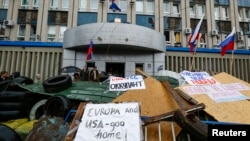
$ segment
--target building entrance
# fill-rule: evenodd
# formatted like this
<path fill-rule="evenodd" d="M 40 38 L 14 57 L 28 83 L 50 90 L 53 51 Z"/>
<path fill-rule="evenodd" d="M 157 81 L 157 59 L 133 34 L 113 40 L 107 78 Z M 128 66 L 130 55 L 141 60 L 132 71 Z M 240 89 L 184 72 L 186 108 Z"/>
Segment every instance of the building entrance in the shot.
<path fill-rule="evenodd" d="M 120 77 L 124 77 L 125 75 L 125 63 L 112 63 L 114 62 L 110 63 L 107 62 L 106 65 L 106 70 L 107 74 L 112 74 L 114 76 Z"/>

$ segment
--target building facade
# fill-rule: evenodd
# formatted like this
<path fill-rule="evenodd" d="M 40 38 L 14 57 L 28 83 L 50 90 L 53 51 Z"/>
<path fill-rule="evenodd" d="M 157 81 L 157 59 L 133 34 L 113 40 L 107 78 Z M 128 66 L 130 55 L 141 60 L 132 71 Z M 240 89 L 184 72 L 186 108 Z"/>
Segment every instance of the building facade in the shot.
<path fill-rule="evenodd" d="M 236 30 L 236 35 L 235 49 L 243 50 L 247 53 L 238 56 L 245 58 L 250 54 L 246 52 L 250 49 L 250 2 L 245 0 L 115 0 L 116 5 L 121 9 L 119 10 L 109 9 L 112 1 L 106 0 L 0 0 L 0 36 L 1 42 L 15 41 L 15 43 L 7 46 L 16 46 L 23 47 L 29 42 L 35 42 L 44 43 L 45 48 L 57 45 L 61 43 L 63 55 L 63 60 L 76 60 L 74 61 L 62 61 L 62 66 L 69 65 L 75 65 L 81 67 L 85 64 L 84 57 L 78 57 L 85 54 L 88 47 L 87 43 L 82 45 L 83 52 L 77 55 L 73 50 L 81 52 L 81 48 L 75 48 L 67 49 L 63 47 L 63 40 L 65 31 L 78 27 L 91 24 L 119 22 L 123 24 L 129 24 L 151 29 L 164 35 L 164 40 L 166 49 L 173 48 L 187 49 L 186 52 L 188 52 L 188 41 L 190 35 L 202 16 L 204 16 L 201 28 L 201 39 L 196 43 L 196 47 L 204 49 L 203 52 L 206 53 L 206 49 L 214 49 L 219 51 L 218 45 L 231 31 L 234 26 Z M 148 60 L 142 58 L 149 58 L 146 56 L 139 57 L 138 62 L 134 61 L 132 69 L 139 67 L 151 74 L 154 74 L 163 61 L 163 68 L 168 69 L 168 56 L 175 55 L 170 52 L 161 52 L 166 56 L 164 60 L 160 60 L 165 57 L 160 57 L 159 65 L 153 65 L 152 59 Z M 119 56 L 111 56 L 112 60 L 108 60 L 111 63 L 119 59 Z M 2 62 L 1 69 L 5 69 L 6 65 Z M 105 67 L 101 70 L 105 71 L 109 68 Z M 191 58 L 189 53 L 187 53 L 187 57 Z M 126 54 L 130 54 L 129 49 Z M 10 71 L 15 71 L 15 69 L 10 69 Z M 223 69 L 219 71 L 228 71 Z M 3 43 L 2 47 L 7 44 Z M 101 62 L 96 64 L 101 65 Z M 216 54 L 211 56 L 216 56 Z"/>

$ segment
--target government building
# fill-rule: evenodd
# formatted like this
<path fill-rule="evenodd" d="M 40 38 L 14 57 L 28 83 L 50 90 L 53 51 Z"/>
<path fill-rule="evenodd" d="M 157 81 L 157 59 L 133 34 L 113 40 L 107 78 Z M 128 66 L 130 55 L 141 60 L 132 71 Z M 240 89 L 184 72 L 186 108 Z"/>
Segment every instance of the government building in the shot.
<path fill-rule="evenodd" d="M 18 71 L 22 75 L 34 78 L 36 74 L 41 74 L 43 79 L 60 74 L 60 69 L 66 66 L 76 66 L 80 68 L 86 65 L 90 68 L 97 66 L 98 70 L 107 72 L 111 69 L 116 72 L 118 76 L 124 77 L 136 74 L 135 70 L 138 68 L 151 75 L 156 75 L 161 70 L 171 70 L 179 73 L 184 70 L 197 71 L 205 71 L 215 74 L 221 72 L 225 72 L 245 81 L 250 82 L 250 10 L 250 1 L 246 0 L 113 0 L 6 0 L 0 0 L 0 70 L 5 70 L 10 73 Z M 231 32 L 235 27 L 235 50 L 226 52 L 228 53 L 224 56 L 219 55 L 221 51 L 219 45 Z M 195 43 L 195 53 L 190 53 L 188 41 L 191 35 L 198 23 L 203 16 L 200 32 L 200 38 Z M 93 57 L 89 60 L 85 59 L 90 45 L 93 49 Z M 89 41 L 93 41 L 92 46 Z"/>

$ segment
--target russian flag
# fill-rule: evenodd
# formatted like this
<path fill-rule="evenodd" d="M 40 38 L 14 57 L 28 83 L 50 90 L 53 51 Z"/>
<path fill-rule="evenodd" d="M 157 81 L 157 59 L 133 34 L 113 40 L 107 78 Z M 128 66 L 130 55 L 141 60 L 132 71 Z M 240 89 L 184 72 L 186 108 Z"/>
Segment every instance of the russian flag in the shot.
<path fill-rule="evenodd" d="M 91 38 L 90 42 L 87 54 L 86 59 L 87 60 L 91 60 L 93 57 L 93 42 Z"/>
<path fill-rule="evenodd" d="M 116 10 L 118 11 L 121 11 L 121 9 L 117 6 L 115 2 L 114 1 L 116 0 L 109 0 L 112 2 L 109 8 L 110 9 L 112 9 L 114 13 Z"/>
<path fill-rule="evenodd" d="M 232 31 L 219 45 L 220 48 L 221 46 L 221 56 L 224 56 L 225 55 L 227 50 L 234 50 L 235 38 L 235 29 L 234 27 Z"/>
<path fill-rule="evenodd" d="M 199 40 L 200 36 L 201 38 L 200 30 L 203 19 L 204 16 L 203 15 L 195 29 L 192 33 L 189 39 L 188 43 L 190 47 L 190 52 L 193 52 L 195 45 L 195 40 Z"/>

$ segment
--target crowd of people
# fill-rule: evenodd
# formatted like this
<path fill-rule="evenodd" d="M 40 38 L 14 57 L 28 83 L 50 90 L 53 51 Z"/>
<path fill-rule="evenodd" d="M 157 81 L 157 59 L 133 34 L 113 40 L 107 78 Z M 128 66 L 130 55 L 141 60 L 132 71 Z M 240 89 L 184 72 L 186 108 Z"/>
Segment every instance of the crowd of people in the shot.
<path fill-rule="evenodd" d="M 101 82 L 107 79 L 107 77 L 105 73 L 106 72 L 101 71 L 100 73 L 96 66 L 94 66 L 92 70 L 89 70 L 87 66 L 84 66 L 82 70 L 79 72 L 74 73 L 73 77 L 74 76 L 73 82 L 74 81 L 88 81 Z"/>

